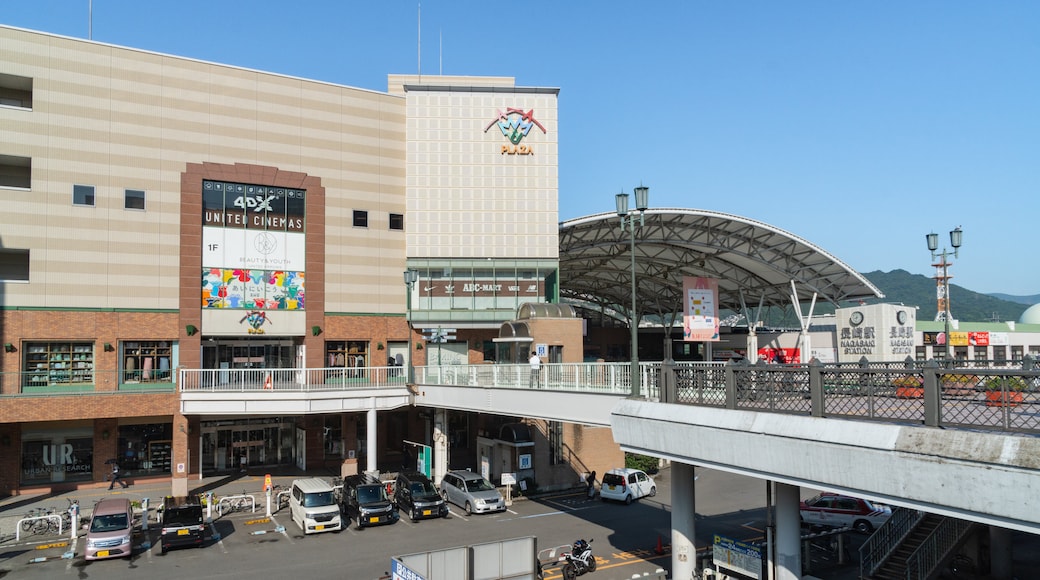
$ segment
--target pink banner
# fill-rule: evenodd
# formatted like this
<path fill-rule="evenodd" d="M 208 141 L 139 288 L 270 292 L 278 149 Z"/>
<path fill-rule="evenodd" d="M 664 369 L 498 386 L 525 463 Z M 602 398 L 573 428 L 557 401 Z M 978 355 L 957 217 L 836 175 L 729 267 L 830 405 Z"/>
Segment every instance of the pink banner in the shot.
<path fill-rule="evenodd" d="M 718 290 L 718 280 L 713 278 L 693 277 L 683 277 L 684 312 L 684 341 L 719 341 Z"/>

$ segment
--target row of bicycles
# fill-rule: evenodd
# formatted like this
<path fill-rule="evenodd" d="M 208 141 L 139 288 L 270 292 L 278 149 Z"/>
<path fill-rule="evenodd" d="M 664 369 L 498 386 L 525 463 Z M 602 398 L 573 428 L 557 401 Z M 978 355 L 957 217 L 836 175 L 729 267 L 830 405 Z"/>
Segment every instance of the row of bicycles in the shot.
<path fill-rule="evenodd" d="M 227 495 L 223 497 L 213 496 L 210 501 L 214 501 L 214 506 L 221 515 L 238 512 L 250 512 L 261 506 L 264 499 L 264 494 L 260 494 L 259 500 L 255 495 L 243 491 L 241 495 Z M 288 488 L 277 484 L 272 487 L 272 507 L 277 510 L 288 507 L 289 499 Z M 204 496 L 202 500 L 205 507 L 207 500 Z"/>
<path fill-rule="evenodd" d="M 21 520 L 21 531 L 39 535 L 64 533 L 72 527 L 73 513 L 79 509 L 78 500 L 66 498 L 68 505 L 66 509 L 60 511 L 56 508 L 39 507 L 31 509 Z"/>

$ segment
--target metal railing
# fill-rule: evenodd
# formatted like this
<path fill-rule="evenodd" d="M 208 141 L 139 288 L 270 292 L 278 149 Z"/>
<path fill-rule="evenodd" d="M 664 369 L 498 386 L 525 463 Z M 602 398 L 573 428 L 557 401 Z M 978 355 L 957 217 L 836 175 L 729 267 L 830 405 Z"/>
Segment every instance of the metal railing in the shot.
<path fill-rule="evenodd" d="M 282 369 L 184 369 L 178 370 L 180 391 L 217 392 L 280 391 L 320 391 L 362 389 L 390 387 L 404 387 L 407 383 L 407 368 L 395 366 L 391 367 L 345 367 Z"/>
<path fill-rule="evenodd" d="M 931 572 L 959 545 L 964 537 L 975 524 L 969 521 L 946 517 L 906 560 L 906 580 L 924 580 L 930 577 Z"/>
<path fill-rule="evenodd" d="M 904 539 L 923 517 L 924 512 L 907 508 L 896 507 L 887 521 L 873 533 L 859 548 L 860 572 L 860 578 L 870 578 L 901 543 Z"/>

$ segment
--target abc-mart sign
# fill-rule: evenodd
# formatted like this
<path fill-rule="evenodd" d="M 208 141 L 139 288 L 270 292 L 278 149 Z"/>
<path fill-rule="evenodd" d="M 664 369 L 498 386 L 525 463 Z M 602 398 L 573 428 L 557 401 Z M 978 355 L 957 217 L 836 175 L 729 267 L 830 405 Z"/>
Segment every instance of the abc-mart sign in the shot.
<path fill-rule="evenodd" d="M 526 111 L 520 108 L 508 107 L 505 111 L 497 110 L 497 116 L 489 122 L 484 131 L 486 133 L 496 126 L 509 143 L 500 145 L 500 155 L 533 155 L 534 151 L 530 144 L 523 142 L 534 126 L 540 129 L 543 134 L 547 133 L 545 127 L 535 119 L 533 109 Z"/>

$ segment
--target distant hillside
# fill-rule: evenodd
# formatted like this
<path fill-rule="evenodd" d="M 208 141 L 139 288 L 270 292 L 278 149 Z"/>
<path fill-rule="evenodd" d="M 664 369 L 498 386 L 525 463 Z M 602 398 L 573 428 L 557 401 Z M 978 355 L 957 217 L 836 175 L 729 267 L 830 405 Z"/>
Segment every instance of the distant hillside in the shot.
<path fill-rule="evenodd" d="M 930 277 L 912 274 L 904 270 L 896 270 L 889 272 L 876 271 L 862 274 L 885 294 L 885 299 L 866 301 L 873 304 L 881 302 L 917 306 L 917 319 L 923 321 L 935 320 L 937 303 L 936 296 L 936 281 Z M 965 322 L 1017 321 L 1025 310 L 1033 304 L 1040 303 L 1040 296 L 1030 297 L 1009 297 L 1023 300 L 1003 299 L 990 295 L 973 292 L 955 284 L 950 284 L 952 318 Z M 761 319 L 767 326 L 775 328 L 798 328 L 798 316 L 789 308 L 773 308 L 764 313 Z M 832 314 L 835 308 L 827 303 L 817 303 L 814 315 Z M 853 304 L 841 304 L 844 308 Z M 1034 299 L 1026 304 L 1026 299 Z"/>
<path fill-rule="evenodd" d="M 903 269 L 889 272 L 876 271 L 863 274 L 885 294 L 884 302 L 918 306 L 917 320 L 934 320 L 937 306 L 936 293 L 936 281 L 928 276 L 911 274 Z M 1017 321 L 1023 312 L 1038 301 L 1026 303 L 974 292 L 952 283 L 950 287 L 951 310 L 954 318 L 966 322 Z"/>
<path fill-rule="evenodd" d="M 989 295 L 999 299 L 1024 304 L 1028 307 L 1036 304 L 1040 304 L 1040 294 L 1029 296 L 1018 296 L 1000 293 L 991 293 Z"/>

